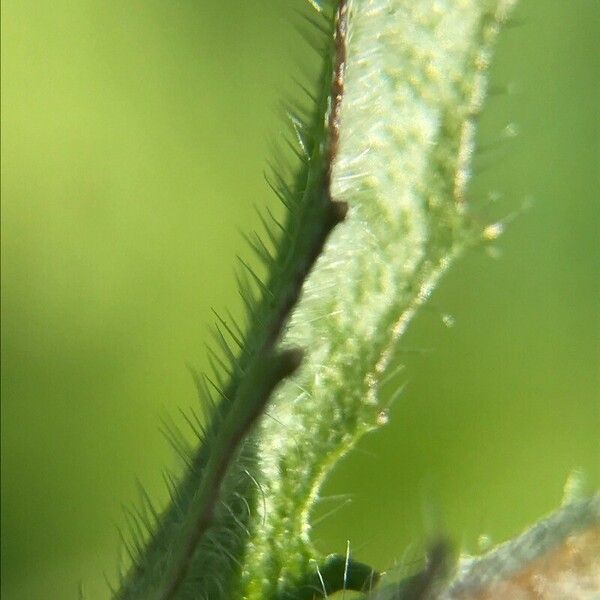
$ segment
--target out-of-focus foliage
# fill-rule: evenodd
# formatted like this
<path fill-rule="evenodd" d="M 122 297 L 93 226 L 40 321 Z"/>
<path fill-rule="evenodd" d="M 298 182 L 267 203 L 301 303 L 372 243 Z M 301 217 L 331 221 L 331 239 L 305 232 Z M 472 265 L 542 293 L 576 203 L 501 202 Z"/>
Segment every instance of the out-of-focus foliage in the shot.
<path fill-rule="evenodd" d="M 244 248 L 236 229 L 257 226 L 252 204 L 275 203 L 261 176 L 279 128 L 275 104 L 293 76 L 315 61 L 296 45 L 287 11 L 301 2 L 261 3 L 255 0 L 178 2 L 12 1 L 3 2 L 2 263 L 2 594 L 12 600 L 74 597 L 80 579 L 94 599 L 107 596 L 100 572 L 112 573 L 122 504 L 135 502 L 138 476 L 156 499 L 166 499 L 158 467 L 175 463 L 158 430 L 159 418 L 196 401 L 186 361 L 202 368 L 211 306 L 241 310 L 233 276 L 233 256 Z M 317 537 L 324 551 L 343 551 L 349 537 L 356 558 L 384 567 L 401 558 L 398 549 L 421 540 L 432 518 L 473 551 L 482 532 L 498 542 L 557 505 L 569 469 L 580 465 L 596 487 L 600 482 L 598 435 L 600 427 L 600 326 L 598 128 L 600 6 L 586 0 L 565 3 L 530 0 L 517 7 L 515 27 L 502 33 L 491 80 L 500 93 L 489 99 L 480 130 L 481 145 L 472 192 L 485 222 L 519 208 L 527 196 L 535 199 L 532 209 L 519 216 L 497 244 L 501 260 L 491 260 L 483 250 L 470 253 L 447 278 L 402 344 L 407 389 L 396 405 L 389 426 L 370 438 L 338 470 L 326 488 L 329 494 L 355 493 L 354 499 L 318 524 Z M 508 124 L 517 123 L 521 135 L 505 141 Z M 324 501 L 318 512 L 324 515 L 344 500 Z"/>

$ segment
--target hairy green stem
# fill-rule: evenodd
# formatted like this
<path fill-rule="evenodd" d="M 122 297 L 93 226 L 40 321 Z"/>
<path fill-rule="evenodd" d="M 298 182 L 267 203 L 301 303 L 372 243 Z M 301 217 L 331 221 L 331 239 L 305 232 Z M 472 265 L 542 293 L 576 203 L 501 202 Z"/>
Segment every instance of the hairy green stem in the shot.
<path fill-rule="evenodd" d="M 117 594 L 117 598 L 153 598 L 167 600 L 179 597 L 182 585 L 191 571 L 200 570 L 194 561 L 199 551 L 200 569 L 214 579 L 206 585 L 202 584 L 192 593 L 213 596 L 213 589 L 222 593 L 226 583 L 219 580 L 227 572 L 222 566 L 216 571 L 210 566 L 213 554 L 210 550 L 200 548 L 203 544 L 223 548 L 209 537 L 208 530 L 219 522 L 217 507 L 222 491 L 223 481 L 233 462 L 238 458 L 237 468 L 243 464 L 242 473 L 254 483 L 257 482 L 248 469 L 253 467 L 252 450 L 246 449 L 245 460 L 239 460 L 240 445 L 264 410 L 266 403 L 277 384 L 297 369 L 301 361 L 302 351 L 296 348 L 277 348 L 283 327 L 298 299 L 304 282 L 333 228 L 345 218 L 347 205 L 331 198 L 331 171 L 339 140 L 338 117 L 343 60 L 345 17 L 342 11 L 346 4 L 342 1 L 330 19 L 335 29 L 335 34 L 325 50 L 331 61 L 324 70 L 325 85 L 316 108 L 316 121 L 311 132 L 312 140 L 303 145 L 306 164 L 298 176 L 302 191 L 297 198 L 284 190 L 280 191 L 289 213 L 285 227 L 278 224 L 284 233 L 274 258 L 266 251 L 258 251 L 271 270 L 268 280 L 264 285 L 246 264 L 242 263 L 259 287 L 261 298 L 257 303 L 249 284 L 242 284 L 242 293 L 252 320 L 249 331 L 242 342 L 224 320 L 220 319 L 221 324 L 242 350 L 238 359 L 219 330 L 223 349 L 231 364 L 230 380 L 227 385 L 213 385 L 220 398 L 197 452 L 189 458 L 190 470 L 176 492 L 177 498 L 161 519 L 160 526 L 145 551 L 141 553 Z M 234 493 L 249 509 L 241 519 L 229 503 L 225 505 L 236 525 L 246 529 L 242 519 L 250 517 L 252 494 L 245 481 Z M 236 549 L 227 554 L 228 568 L 235 560 L 235 551 L 245 543 L 233 531 Z M 210 394 L 204 394 L 204 402 L 210 401 Z M 229 527 L 225 526 L 222 532 L 230 534 Z"/>
<path fill-rule="evenodd" d="M 491 50 L 501 24 L 515 0 L 334 0 L 317 4 L 319 25 L 324 31 L 324 69 L 314 105 L 307 118 L 291 117 L 302 161 L 290 186 L 279 182 L 275 188 L 289 212 L 279 235 L 269 234 L 275 247 L 274 257 L 262 240 L 249 240 L 270 271 L 264 285 L 248 268 L 249 281 L 241 284 L 250 317 L 246 336 L 222 318 L 218 335 L 227 364 L 217 370 L 217 400 L 197 450 L 186 458 L 190 468 L 179 483 L 172 486 L 172 505 L 154 522 L 155 532 L 138 554 L 115 597 L 122 600 L 248 599 L 297 599 L 330 593 L 355 577 L 358 586 L 365 570 L 347 556 L 341 583 L 322 580 L 322 588 L 306 592 L 306 584 L 324 572 L 337 581 L 339 573 L 325 564 L 310 542 L 310 514 L 322 483 L 334 464 L 362 435 L 388 420 L 377 391 L 395 343 L 453 261 L 469 245 L 481 240 L 485 232 L 470 219 L 467 191 L 476 120 L 482 106 Z M 204 391 L 204 404 L 211 402 L 212 393 Z M 198 379 L 201 390 L 213 381 Z M 305 358 L 298 369 L 299 348 Z"/>

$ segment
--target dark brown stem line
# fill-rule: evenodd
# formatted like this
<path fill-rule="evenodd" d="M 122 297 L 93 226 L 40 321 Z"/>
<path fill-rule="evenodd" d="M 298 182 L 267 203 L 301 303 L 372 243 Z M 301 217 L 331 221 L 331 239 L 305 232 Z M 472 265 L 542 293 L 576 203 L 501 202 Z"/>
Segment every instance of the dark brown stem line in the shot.
<path fill-rule="evenodd" d="M 160 600 L 170 600 L 175 597 L 189 570 L 196 549 L 202 537 L 211 524 L 223 481 L 228 468 L 241 443 L 264 410 L 268 399 L 279 382 L 296 371 L 302 362 L 302 352 L 296 349 L 289 349 L 281 352 L 276 356 L 266 356 L 264 362 L 257 368 L 256 373 L 249 375 L 248 387 L 261 399 L 251 407 L 235 405 L 223 427 L 225 434 L 217 441 L 206 469 L 206 475 L 201 492 L 205 496 L 198 503 L 201 511 L 193 517 L 193 524 L 188 538 L 184 540 L 180 559 L 175 563 L 176 567 L 166 587 L 159 595 Z M 263 377 L 264 372 L 269 372 L 270 378 Z"/>
<path fill-rule="evenodd" d="M 344 79 L 346 64 L 347 33 L 348 29 L 347 19 L 348 13 L 347 0 L 340 0 L 336 14 L 334 40 L 335 48 L 331 95 L 330 99 L 331 103 L 328 121 L 329 140 L 326 166 L 326 187 L 330 191 L 333 165 L 339 148 L 340 119 L 342 102 L 344 91 Z"/>

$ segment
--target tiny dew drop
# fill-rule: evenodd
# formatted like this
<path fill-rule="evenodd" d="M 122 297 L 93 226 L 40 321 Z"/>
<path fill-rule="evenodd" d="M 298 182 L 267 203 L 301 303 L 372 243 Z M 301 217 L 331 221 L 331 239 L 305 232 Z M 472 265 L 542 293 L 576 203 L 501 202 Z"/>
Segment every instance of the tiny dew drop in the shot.
<path fill-rule="evenodd" d="M 450 314 L 446 313 L 445 313 L 441 315 L 442 322 L 446 327 L 450 328 L 455 326 L 456 322 L 456 320 L 454 316 Z"/>
<path fill-rule="evenodd" d="M 509 123 L 504 128 L 501 136 L 505 139 L 509 139 L 517 137 L 519 134 L 519 126 L 515 123 Z"/>
<path fill-rule="evenodd" d="M 378 413 L 376 420 L 376 422 L 378 426 L 382 426 L 386 425 L 389 421 L 389 415 L 387 410 L 383 410 Z"/>
<path fill-rule="evenodd" d="M 503 233 L 504 229 L 504 225 L 500 222 L 496 222 L 489 225 L 484 228 L 483 233 L 483 238 L 488 241 L 496 240 Z"/>
<path fill-rule="evenodd" d="M 477 544 L 480 552 L 484 552 L 488 550 L 493 546 L 493 542 L 490 536 L 486 534 L 481 534 L 477 540 Z"/>

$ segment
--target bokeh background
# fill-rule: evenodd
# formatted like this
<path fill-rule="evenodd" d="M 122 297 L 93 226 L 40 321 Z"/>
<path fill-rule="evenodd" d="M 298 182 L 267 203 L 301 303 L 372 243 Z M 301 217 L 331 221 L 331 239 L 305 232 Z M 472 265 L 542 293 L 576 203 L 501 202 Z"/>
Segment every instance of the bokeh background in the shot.
<path fill-rule="evenodd" d="M 238 230 L 259 227 L 252 205 L 276 205 L 261 176 L 283 126 L 278 114 L 278 100 L 292 89 L 292 77 L 314 70 L 316 58 L 295 33 L 291 11 L 304 0 L 131 0 L 5 0 L 2 5 L 2 263 L 2 596 L 8 600 L 73 599 L 82 580 L 91 598 L 108 598 L 103 572 L 113 580 L 123 506 L 135 501 L 138 477 L 157 500 L 165 501 L 161 470 L 177 462 L 158 430 L 160 419 L 196 402 L 186 362 L 203 369 L 211 306 L 242 312 L 233 278 L 235 253 L 246 253 Z M 356 557 L 386 568 L 401 558 L 407 546 L 421 543 L 434 522 L 464 547 L 475 551 L 480 533 L 502 541 L 557 505 L 570 470 L 581 467 L 592 488 L 600 485 L 600 217 L 599 202 L 600 4 L 594 0 L 521 0 L 513 25 L 502 34 L 492 75 L 494 90 L 483 116 L 472 193 L 482 220 L 513 213 L 533 199 L 530 209 L 521 212 L 492 251 L 474 250 L 451 272 L 400 346 L 398 358 L 408 365 L 398 382 L 409 383 L 386 428 L 370 436 L 337 470 L 326 486 L 326 494 L 352 494 L 352 502 L 325 503 L 314 535 L 323 551 L 343 551 L 349 538 Z"/>

